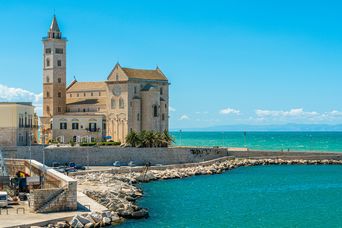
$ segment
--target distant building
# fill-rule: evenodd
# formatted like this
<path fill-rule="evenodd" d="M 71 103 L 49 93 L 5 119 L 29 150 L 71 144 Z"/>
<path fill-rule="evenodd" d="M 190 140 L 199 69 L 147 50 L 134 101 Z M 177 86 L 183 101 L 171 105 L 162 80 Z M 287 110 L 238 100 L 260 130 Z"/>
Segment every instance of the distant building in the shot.
<path fill-rule="evenodd" d="M 38 139 L 38 118 L 34 111 L 34 106 L 29 102 L 0 102 L 0 146 L 27 146 L 34 143 L 37 143 Z"/>
<path fill-rule="evenodd" d="M 168 129 L 169 84 L 167 78 L 159 68 L 152 70 L 135 69 L 122 67 L 118 62 L 108 76 L 106 81 L 94 82 L 79 82 L 75 79 L 70 85 L 66 86 L 66 44 L 67 40 L 63 38 L 55 16 L 48 32 L 48 36 L 43 39 L 43 64 L 43 115 L 41 118 L 43 135 L 46 135 L 48 139 L 59 140 L 63 142 L 87 140 L 102 140 L 105 136 L 115 141 L 125 142 L 126 135 L 131 131 L 151 130 L 160 132 Z"/>

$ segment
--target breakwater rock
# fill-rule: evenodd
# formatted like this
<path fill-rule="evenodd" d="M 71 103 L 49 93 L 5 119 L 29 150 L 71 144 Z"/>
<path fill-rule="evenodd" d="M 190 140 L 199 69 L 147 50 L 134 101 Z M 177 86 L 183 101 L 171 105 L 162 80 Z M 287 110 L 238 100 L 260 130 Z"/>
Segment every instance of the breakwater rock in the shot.
<path fill-rule="evenodd" d="M 197 175 L 206 175 L 219 174 L 225 171 L 244 166 L 269 165 L 292 165 L 296 164 L 305 165 L 342 164 L 342 161 L 338 160 L 316 160 L 294 159 L 226 159 L 228 160 L 219 161 L 209 164 L 189 164 L 189 166 L 180 165 L 180 167 L 170 169 L 165 167 L 165 169 L 160 167 L 156 168 L 152 167 L 147 168 L 142 172 L 135 172 L 117 173 L 103 172 L 87 173 L 74 176 L 78 181 L 79 185 L 85 194 L 118 215 L 119 217 L 132 219 L 144 218 L 148 218 L 148 212 L 146 208 L 141 208 L 135 203 L 137 199 L 143 196 L 143 192 L 135 184 L 139 182 L 145 182 L 168 179 L 181 178 Z"/>

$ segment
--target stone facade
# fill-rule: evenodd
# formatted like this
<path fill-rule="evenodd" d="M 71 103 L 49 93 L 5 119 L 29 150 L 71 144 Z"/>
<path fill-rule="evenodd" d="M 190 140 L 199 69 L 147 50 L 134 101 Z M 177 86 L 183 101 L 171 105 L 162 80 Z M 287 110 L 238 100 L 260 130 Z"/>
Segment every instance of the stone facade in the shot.
<path fill-rule="evenodd" d="M 69 86 L 65 87 L 66 77 L 65 64 L 66 66 L 66 39 L 62 38 L 55 16 L 48 32 L 48 37 L 43 39 L 44 49 L 43 89 L 44 91 L 44 113 L 41 119 L 43 130 L 43 135 L 47 135 L 48 139 L 54 139 L 64 137 L 66 142 L 72 139 L 85 136 L 94 137 L 98 140 L 105 138 L 110 138 L 115 141 L 124 142 L 127 134 L 131 131 L 135 131 L 139 132 L 143 130 L 161 131 L 168 130 L 169 87 L 168 79 L 158 67 L 153 70 L 136 69 L 121 67 L 121 64 L 116 64 L 108 76 L 106 81 L 96 82 L 79 82 L 75 79 Z M 91 115 L 94 117 L 89 119 L 88 123 L 84 123 L 85 127 L 89 124 L 91 119 L 102 119 L 102 123 L 96 124 L 100 127 L 101 134 L 86 134 L 89 132 L 80 129 L 77 131 L 71 128 L 63 129 L 61 124 L 67 121 L 71 123 L 67 126 L 72 126 L 74 120 L 80 119 L 87 115 Z M 47 63 L 50 64 L 48 68 Z"/>
<path fill-rule="evenodd" d="M 37 116 L 34 112 L 34 106 L 29 102 L 16 102 L 18 103 L 10 102 L 0 102 L 0 146 L 26 146 L 32 144 L 37 143 L 38 139 L 38 120 Z"/>

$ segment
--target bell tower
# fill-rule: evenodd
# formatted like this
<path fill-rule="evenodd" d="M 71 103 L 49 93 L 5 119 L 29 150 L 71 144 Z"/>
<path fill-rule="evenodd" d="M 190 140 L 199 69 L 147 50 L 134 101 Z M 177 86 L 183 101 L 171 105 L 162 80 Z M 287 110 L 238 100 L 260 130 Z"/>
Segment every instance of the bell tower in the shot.
<path fill-rule="evenodd" d="M 52 117 L 55 115 L 60 115 L 66 113 L 66 43 L 67 41 L 64 37 L 63 39 L 57 21 L 55 14 L 54 16 L 48 32 L 48 36 L 43 38 L 43 105 L 43 117 Z"/>
<path fill-rule="evenodd" d="M 63 38 L 57 22 L 56 16 L 54 15 L 52 22 L 48 31 L 47 37 L 43 37 L 42 41 L 43 43 L 43 116 L 40 118 L 42 126 L 42 139 L 46 143 L 52 136 L 52 131 L 51 126 L 53 116 L 58 115 L 63 115 L 66 111 L 66 44 L 67 40 Z"/>

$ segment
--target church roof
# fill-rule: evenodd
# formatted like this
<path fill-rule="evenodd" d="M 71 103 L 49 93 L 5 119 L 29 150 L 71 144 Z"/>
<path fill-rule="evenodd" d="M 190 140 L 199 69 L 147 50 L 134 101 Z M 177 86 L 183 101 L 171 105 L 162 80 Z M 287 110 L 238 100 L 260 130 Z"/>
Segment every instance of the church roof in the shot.
<path fill-rule="evenodd" d="M 52 21 L 52 22 L 50 26 L 50 31 L 60 32 L 60 31 L 57 21 L 55 14 Z"/>
<path fill-rule="evenodd" d="M 75 101 L 68 100 L 67 103 L 69 105 L 77 105 L 92 104 L 99 104 L 104 103 L 104 100 L 102 99 L 81 99 L 83 100 L 79 99 L 81 100 Z"/>
<path fill-rule="evenodd" d="M 83 82 L 73 81 L 67 88 L 67 92 L 75 92 L 92 91 L 97 91 L 102 90 L 102 91 L 106 90 L 106 86 L 105 82 Z"/>
<path fill-rule="evenodd" d="M 154 70 L 135 69 L 129 68 L 125 68 L 123 67 L 122 69 L 129 78 L 140 79 L 159 80 L 167 81 L 168 80 L 165 76 L 158 68 Z"/>

